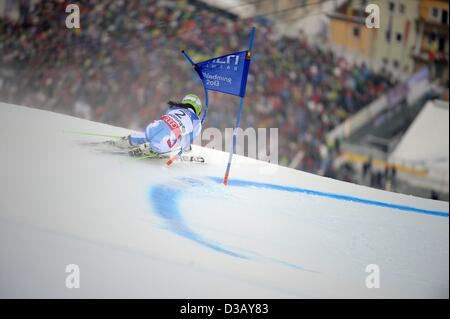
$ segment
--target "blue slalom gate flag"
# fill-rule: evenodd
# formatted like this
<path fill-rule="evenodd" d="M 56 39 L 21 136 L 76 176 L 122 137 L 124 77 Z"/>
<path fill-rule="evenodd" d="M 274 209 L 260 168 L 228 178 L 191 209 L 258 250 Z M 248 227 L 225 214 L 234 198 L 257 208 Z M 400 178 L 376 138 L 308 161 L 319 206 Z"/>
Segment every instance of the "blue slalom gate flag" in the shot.
<path fill-rule="evenodd" d="M 204 123 L 208 109 L 208 91 L 215 91 L 240 97 L 239 109 L 233 134 L 233 146 L 230 152 L 225 174 L 224 177 L 224 185 L 227 185 L 231 166 L 232 158 L 236 150 L 236 143 L 237 129 L 239 125 L 243 107 L 248 75 L 250 64 L 252 46 L 256 29 L 253 26 L 250 38 L 249 47 L 247 51 L 241 51 L 225 55 L 197 63 L 196 64 L 183 49 L 182 53 L 188 61 L 194 68 L 198 74 L 202 82 L 205 93 L 205 108 L 202 120 Z"/>
<path fill-rule="evenodd" d="M 245 95 L 248 74 L 249 70 L 251 54 L 250 51 L 241 51 L 210 59 L 196 64 L 195 69 L 199 75 L 203 83 L 204 87 L 208 90 L 216 91 L 237 96 L 244 97 Z"/>

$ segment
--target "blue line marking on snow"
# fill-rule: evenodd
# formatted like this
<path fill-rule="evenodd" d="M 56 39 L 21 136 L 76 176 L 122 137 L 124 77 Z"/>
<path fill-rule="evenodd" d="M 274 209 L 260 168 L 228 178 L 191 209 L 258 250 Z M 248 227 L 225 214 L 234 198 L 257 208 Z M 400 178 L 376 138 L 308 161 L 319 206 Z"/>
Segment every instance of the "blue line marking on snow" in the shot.
<path fill-rule="evenodd" d="M 248 260 L 253 259 L 265 260 L 270 262 L 274 262 L 292 268 L 303 271 L 318 273 L 317 271 L 305 268 L 301 266 L 285 261 L 270 257 L 265 257 L 253 252 L 238 253 L 223 247 L 219 243 L 214 243 L 204 238 L 188 227 L 182 216 L 181 211 L 178 204 L 184 192 L 179 189 L 179 188 L 163 184 L 153 186 L 150 190 L 149 198 L 156 214 L 166 222 L 167 228 L 176 234 L 206 247 L 227 255 Z M 183 178 L 182 181 L 189 183 L 191 187 L 208 187 L 203 181 L 190 178 Z"/>
<path fill-rule="evenodd" d="M 239 253 L 230 249 L 225 248 L 219 244 L 204 238 L 189 227 L 183 217 L 179 205 L 180 200 L 186 191 L 186 184 L 182 187 L 172 186 L 168 184 L 159 184 L 153 186 L 150 191 L 149 199 L 157 215 L 165 221 L 168 229 L 180 236 L 221 253 L 234 257 L 245 259 L 255 259 L 264 260 L 281 264 L 293 268 L 304 271 L 317 272 L 288 262 L 250 252 Z M 339 200 L 393 209 L 421 214 L 449 218 L 448 212 L 422 209 L 410 206 L 399 205 L 390 203 L 351 196 L 325 192 L 302 188 L 250 181 L 233 179 L 229 181 L 228 186 L 235 187 L 253 187 L 293 193 L 300 193 L 313 196 L 324 197 Z M 211 183 L 209 186 L 203 179 L 186 178 L 182 178 L 181 181 L 189 184 L 187 189 L 194 187 L 199 187 L 211 190 Z M 222 184 L 224 180 L 220 177 L 209 177 L 210 180 L 217 184 Z"/>
<path fill-rule="evenodd" d="M 189 239 L 199 244 L 203 245 L 221 253 L 236 257 L 248 259 L 244 256 L 226 249 L 217 244 L 209 242 L 189 228 L 183 219 L 178 206 L 178 201 L 182 194 L 181 191 L 169 186 L 163 185 L 157 185 L 150 190 L 150 199 L 154 207 L 156 213 L 167 222 L 169 228 L 178 235 Z"/>
<path fill-rule="evenodd" d="M 294 187 L 265 183 L 242 180 L 237 180 L 233 179 L 228 181 L 228 186 L 245 187 L 254 187 L 296 193 L 301 193 L 314 196 L 320 196 L 339 200 L 359 203 L 369 205 L 389 208 L 416 213 L 449 218 L 448 212 L 429 210 L 408 206 L 400 205 L 384 202 L 371 200 L 357 197 L 324 192 L 309 189 Z M 217 177 L 208 177 L 213 181 L 222 184 L 224 179 Z"/>

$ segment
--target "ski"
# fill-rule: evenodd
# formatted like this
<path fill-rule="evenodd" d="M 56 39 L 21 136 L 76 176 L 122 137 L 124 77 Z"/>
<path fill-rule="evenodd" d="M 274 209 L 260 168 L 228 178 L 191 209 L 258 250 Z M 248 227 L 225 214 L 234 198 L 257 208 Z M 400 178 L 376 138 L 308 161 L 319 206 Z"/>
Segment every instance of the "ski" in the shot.
<path fill-rule="evenodd" d="M 174 152 L 159 154 L 156 153 L 148 155 L 133 156 L 130 152 L 130 149 L 120 149 L 116 147 L 113 140 L 106 140 L 108 141 L 90 142 L 80 142 L 77 144 L 85 146 L 93 147 L 95 151 L 104 154 L 119 155 L 128 158 L 124 161 L 129 161 L 151 159 L 166 159 L 170 158 L 170 155 L 176 153 Z M 206 162 L 205 158 L 201 156 L 189 155 L 181 155 L 179 158 L 180 162 L 185 162 L 205 164 Z"/>
<path fill-rule="evenodd" d="M 123 156 L 130 157 L 124 161 L 142 160 L 147 159 L 166 159 L 170 158 L 171 154 L 177 153 L 173 151 L 169 153 L 145 155 L 139 156 L 134 156 L 130 153 L 130 149 L 125 149 L 117 147 L 115 143 L 122 136 L 116 135 L 111 135 L 94 132 L 70 131 L 63 131 L 63 133 L 70 134 L 82 135 L 86 136 L 105 137 L 110 138 L 110 140 L 102 141 L 78 141 L 78 144 L 84 146 L 93 147 L 97 152 L 105 154 L 110 154 Z M 201 156 L 187 155 L 182 155 L 178 157 L 179 162 L 184 162 L 205 164 L 206 162 L 205 158 Z"/>
<path fill-rule="evenodd" d="M 206 161 L 204 157 L 200 156 L 194 156 L 186 155 L 182 155 L 181 158 L 182 161 L 189 162 L 202 163 L 202 164 L 206 163 Z"/>
<path fill-rule="evenodd" d="M 115 141 L 109 140 L 105 141 L 94 141 L 96 142 L 90 141 L 78 141 L 77 144 L 83 146 L 88 146 L 97 147 L 104 146 L 115 147 L 114 142 Z"/>
<path fill-rule="evenodd" d="M 170 158 L 170 154 L 165 153 L 167 154 L 160 154 L 137 156 L 130 157 L 127 161 L 139 160 L 152 159 L 168 159 Z M 206 162 L 205 158 L 201 156 L 187 155 L 183 155 L 178 157 L 181 162 L 187 162 L 194 163 L 205 164 Z"/>

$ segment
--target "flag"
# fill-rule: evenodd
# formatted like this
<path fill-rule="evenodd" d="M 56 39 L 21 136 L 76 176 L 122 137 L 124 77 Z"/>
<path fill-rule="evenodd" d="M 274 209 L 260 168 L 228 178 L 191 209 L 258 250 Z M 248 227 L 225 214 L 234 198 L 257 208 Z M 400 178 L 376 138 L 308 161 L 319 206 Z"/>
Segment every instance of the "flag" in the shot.
<path fill-rule="evenodd" d="M 242 51 L 225 55 L 197 63 L 192 60 L 184 50 L 182 52 L 185 57 L 194 68 L 198 74 L 202 82 L 205 92 L 205 109 L 202 120 L 202 124 L 206 117 L 208 106 L 208 91 L 210 90 L 232 95 L 239 96 L 240 100 L 239 109 L 233 134 L 233 147 L 230 153 L 224 178 L 224 185 L 227 185 L 233 154 L 236 148 L 236 143 L 237 129 L 239 125 L 244 102 L 247 80 L 250 64 L 252 46 L 256 28 L 252 27 L 248 51 Z M 166 163 L 169 165 L 174 161 L 171 159 Z M 181 152 L 177 156 L 181 154 Z"/>
<path fill-rule="evenodd" d="M 246 87 L 251 55 L 249 51 L 241 51 L 210 59 L 196 64 L 195 69 L 199 75 L 204 85 L 205 89 L 242 97 L 245 96 Z"/>

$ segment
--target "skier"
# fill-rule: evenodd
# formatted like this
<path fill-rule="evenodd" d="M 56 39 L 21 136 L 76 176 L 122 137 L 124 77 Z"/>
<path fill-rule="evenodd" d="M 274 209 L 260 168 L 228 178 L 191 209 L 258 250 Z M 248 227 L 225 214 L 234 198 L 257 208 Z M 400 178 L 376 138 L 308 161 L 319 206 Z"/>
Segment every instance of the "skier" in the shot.
<path fill-rule="evenodd" d="M 180 103 L 169 101 L 169 109 L 160 119 L 154 121 L 148 125 L 144 133 L 135 133 L 125 136 L 114 142 L 115 145 L 120 148 L 130 148 L 129 154 L 132 156 L 147 156 L 164 154 L 180 148 L 184 152 L 190 151 L 192 142 L 201 133 L 201 122 L 199 118 L 202 108 L 202 103 L 198 96 L 194 94 L 189 94 L 184 97 Z"/>

